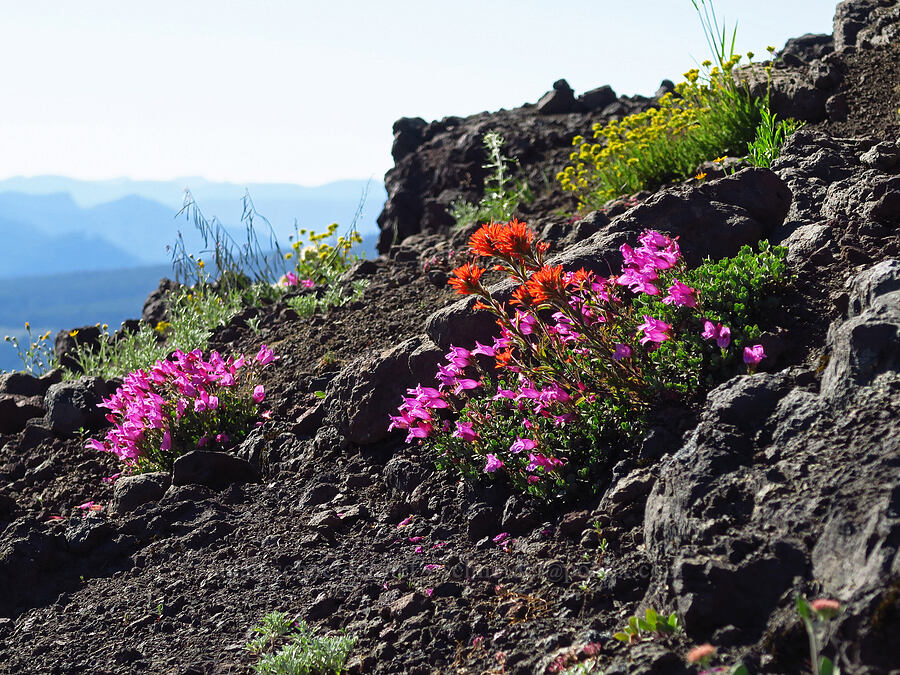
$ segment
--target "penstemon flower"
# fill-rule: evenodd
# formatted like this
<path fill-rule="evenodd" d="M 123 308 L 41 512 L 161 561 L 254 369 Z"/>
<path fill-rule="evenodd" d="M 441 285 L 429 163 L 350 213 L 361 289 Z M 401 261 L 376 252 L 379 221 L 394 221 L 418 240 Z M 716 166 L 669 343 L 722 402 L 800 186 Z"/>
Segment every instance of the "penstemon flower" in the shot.
<path fill-rule="evenodd" d="M 115 453 L 125 465 L 125 473 L 170 469 L 177 457 L 193 449 L 213 444 L 228 448 L 244 439 L 258 416 L 257 405 L 266 397 L 263 385 L 254 384 L 259 369 L 278 359 L 264 344 L 250 365 L 242 355 L 225 358 L 213 350 L 206 361 L 200 349 L 189 352 L 175 351 L 169 360 L 160 360 L 147 372 L 141 370 L 130 373 L 114 394 L 99 405 L 111 411 L 105 416 L 113 425 L 103 440 L 90 438 L 85 445 L 90 449 Z"/>

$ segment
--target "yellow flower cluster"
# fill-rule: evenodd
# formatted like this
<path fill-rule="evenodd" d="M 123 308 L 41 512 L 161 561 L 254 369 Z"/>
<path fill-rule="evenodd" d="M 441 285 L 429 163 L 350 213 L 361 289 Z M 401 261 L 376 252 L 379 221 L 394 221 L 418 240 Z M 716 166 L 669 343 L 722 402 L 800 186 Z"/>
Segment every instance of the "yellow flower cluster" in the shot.
<path fill-rule="evenodd" d="M 704 61 L 704 71 L 693 69 L 684 74 L 684 81 L 658 100 L 658 107 L 604 124 L 593 124 L 592 139 L 575 136 L 569 163 L 556 177 L 563 190 L 575 193 L 579 200 L 579 209 L 598 208 L 608 200 L 678 176 L 684 177 L 693 176 L 699 163 L 728 149 L 728 138 L 734 135 L 745 136 L 752 131 L 743 127 L 751 124 L 755 130 L 755 121 L 744 114 L 732 115 L 731 110 L 745 108 L 749 96 L 736 82 L 732 72 L 741 59 L 741 55 L 734 55 L 710 70 Z M 739 128 L 732 130 L 727 127 L 733 123 Z"/>
<path fill-rule="evenodd" d="M 320 272 L 322 265 L 342 270 L 349 266 L 351 256 L 350 252 L 353 246 L 362 242 L 362 236 L 354 229 L 346 236 L 342 235 L 337 237 L 336 242 L 332 245 L 325 241 L 334 237 L 339 227 L 337 223 L 331 223 L 325 230 L 319 233 L 312 229 L 308 230 L 304 228 L 297 230 L 291 246 L 293 250 L 285 255 L 286 259 L 296 259 L 296 271 L 303 278 L 314 278 Z"/>

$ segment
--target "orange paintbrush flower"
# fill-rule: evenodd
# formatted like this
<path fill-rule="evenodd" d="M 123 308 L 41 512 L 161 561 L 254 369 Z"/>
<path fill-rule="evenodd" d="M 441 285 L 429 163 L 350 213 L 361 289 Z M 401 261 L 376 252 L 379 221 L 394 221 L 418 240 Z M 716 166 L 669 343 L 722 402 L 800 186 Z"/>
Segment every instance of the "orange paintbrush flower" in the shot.
<path fill-rule="evenodd" d="M 532 298 L 537 302 L 542 302 L 552 298 L 556 298 L 563 297 L 565 293 L 565 285 L 562 277 L 563 273 L 562 266 L 560 265 L 553 267 L 546 265 L 530 276 L 526 284 L 528 290 Z"/>
<path fill-rule="evenodd" d="M 503 225 L 498 223 L 485 223 L 470 237 L 469 244 L 470 248 L 473 254 L 477 256 L 491 257 L 500 252 L 497 247 L 497 243 L 501 238 Z"/>
<path fill-rule="evenodd" d="M 519 304 L 525 306 L 532 304 L 532 298 L 528 288 L 524 285 L 519 285 L 512 293 L 510 301 L 510 304 Z"/>
<path fill-rule="evenodd" d="M 471 263 L 466 263 L 452 271 L 453 277 L 448 280 L 448 284 L 457 290 L 456 292 L 463 295 L 475 293 L 481 289 L 479 280 L 485 270 Z"/>
<path fill-rule="evenodd" d="M 502 226 L 496 243 L 498 251 L 502 254 L 514 258 L 521 258 L 531 254 L 531 247 L 534 237 L 534 233 L 528 228 L 526 223 L 515 219 L 510 222 Z"/>

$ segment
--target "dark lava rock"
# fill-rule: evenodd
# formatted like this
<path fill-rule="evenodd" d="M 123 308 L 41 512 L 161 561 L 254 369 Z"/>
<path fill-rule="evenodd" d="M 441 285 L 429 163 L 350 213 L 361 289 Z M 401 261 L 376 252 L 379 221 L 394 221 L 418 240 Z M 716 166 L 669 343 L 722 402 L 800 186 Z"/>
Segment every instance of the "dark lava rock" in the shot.
<path fill-rule="evenodd" d="M 56 369 L 38 378 L 25 372 L 16 372 L 0 374 L 0 394 L 9 394 L 26 397 L 39 396 L 45 396 L 49 387 L 63 380 L 61 369 Z"/>
<path fill-rule="evenodd" d="M 565 79 L 561 79 L 553 83 L 553 88 L 540 99 L 537 104 L 537 109 L 540 114 L 547 115 L 564 114 L 578 111 L 581 107 L 576 100 L 572 89 Z"/>
<path fill-rule="evenodd" d="M 142 320 L 154 327 L 161 321 L 165 320 L 167 316 L 167 309 L 166 298 L 169 293 L 179 287 L 178 283 L 167 278 L 161 278 L 157 289 L 149 294 L 143 306 L 142 313 Z"/>
<path fill-rule="evenodd" d="M 10 434 L 17 433 L 25 428 L 28 420 L 43 416 L 45 412 L 42 399 L 36 396 L 28 398 L 12 395 L 0 394 L 0 434 Z"/>
<path fill-rule="evenodd" d="M 47 412 L 46 419 L 48 425 L 55 433 L 73 433 L 80 428 L 94 430 L 108 425 L 105 415 L 108 410 L 96 407 L 111 393 L 105 381 L 98 377 L 85 377 L 75 381 L 69 381 L 51 385 L 48 389 L 45 400 Z"/>
<path fill-rule="evenodd" d="M 171 484 L 171 476 L 166 472 L 156 472 L 120 477 L 115 483 L 113 497 L 110 507 L 111 512 L 119 514 L 128 513 L 147 503 L 160 500 Z"/>
<path fill-rule="evenodd" d="M 59 331 L 54 340 L 54 355 L 61 368 L 68 368 L 76 372 L 81 372 L 80 367 L 71 355 L 77 347 L 87 347 L 93 350 L 98 346 L 101 338 L 101 329 L 97 326 L 83 326 L 75 329 Z"/>
<path fill-rule="evenodd" d="M 215 489 L 225 487 L 233 483 L 256 482 L 260 477 L 259 471 L 250 463 L 233 455 L 220 452 L 195 450 L 187 453 L 176 460 L 173 466 L 172 483 L 177 486 L 192 484 L 204 485 Z"/>

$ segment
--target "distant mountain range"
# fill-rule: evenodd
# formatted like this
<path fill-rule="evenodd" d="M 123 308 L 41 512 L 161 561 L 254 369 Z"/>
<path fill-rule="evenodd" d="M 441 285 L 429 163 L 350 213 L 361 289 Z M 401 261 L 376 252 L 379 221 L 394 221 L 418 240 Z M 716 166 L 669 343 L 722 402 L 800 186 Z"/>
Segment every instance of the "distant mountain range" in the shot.
<path fill-rule="evenodd" d="M 130 180 L 86 181 L 50 176 L 13 178 L 0 181 L 0 262 L 0 279 L 53 274 L 62 272 L 117 269 L 168 262 L 170 258 L 167 248 L 181 231 L 190 250 L 200 253 L 203 242 L 185 217 L 175 218 L 183 204 L 186 187 L 207 219 L 216 216 L 239 241 L 245 232 L 241 220 L 245 189 L 250 193 L 256 211 L 269 221 L 280 241 L 285 245 L 296 221 L 302 227 L 320 230 L 335 221 L 348 228 L 368 187 L 368 194 L 356 227 L 363 236 L 377 231 L 375 220 L 386 198 L 382 183 L 348 180 L 311 188 L 286 184 L 252 184 L 245 186 L 191 178 L 168 181 L 134 181 Z"/>

